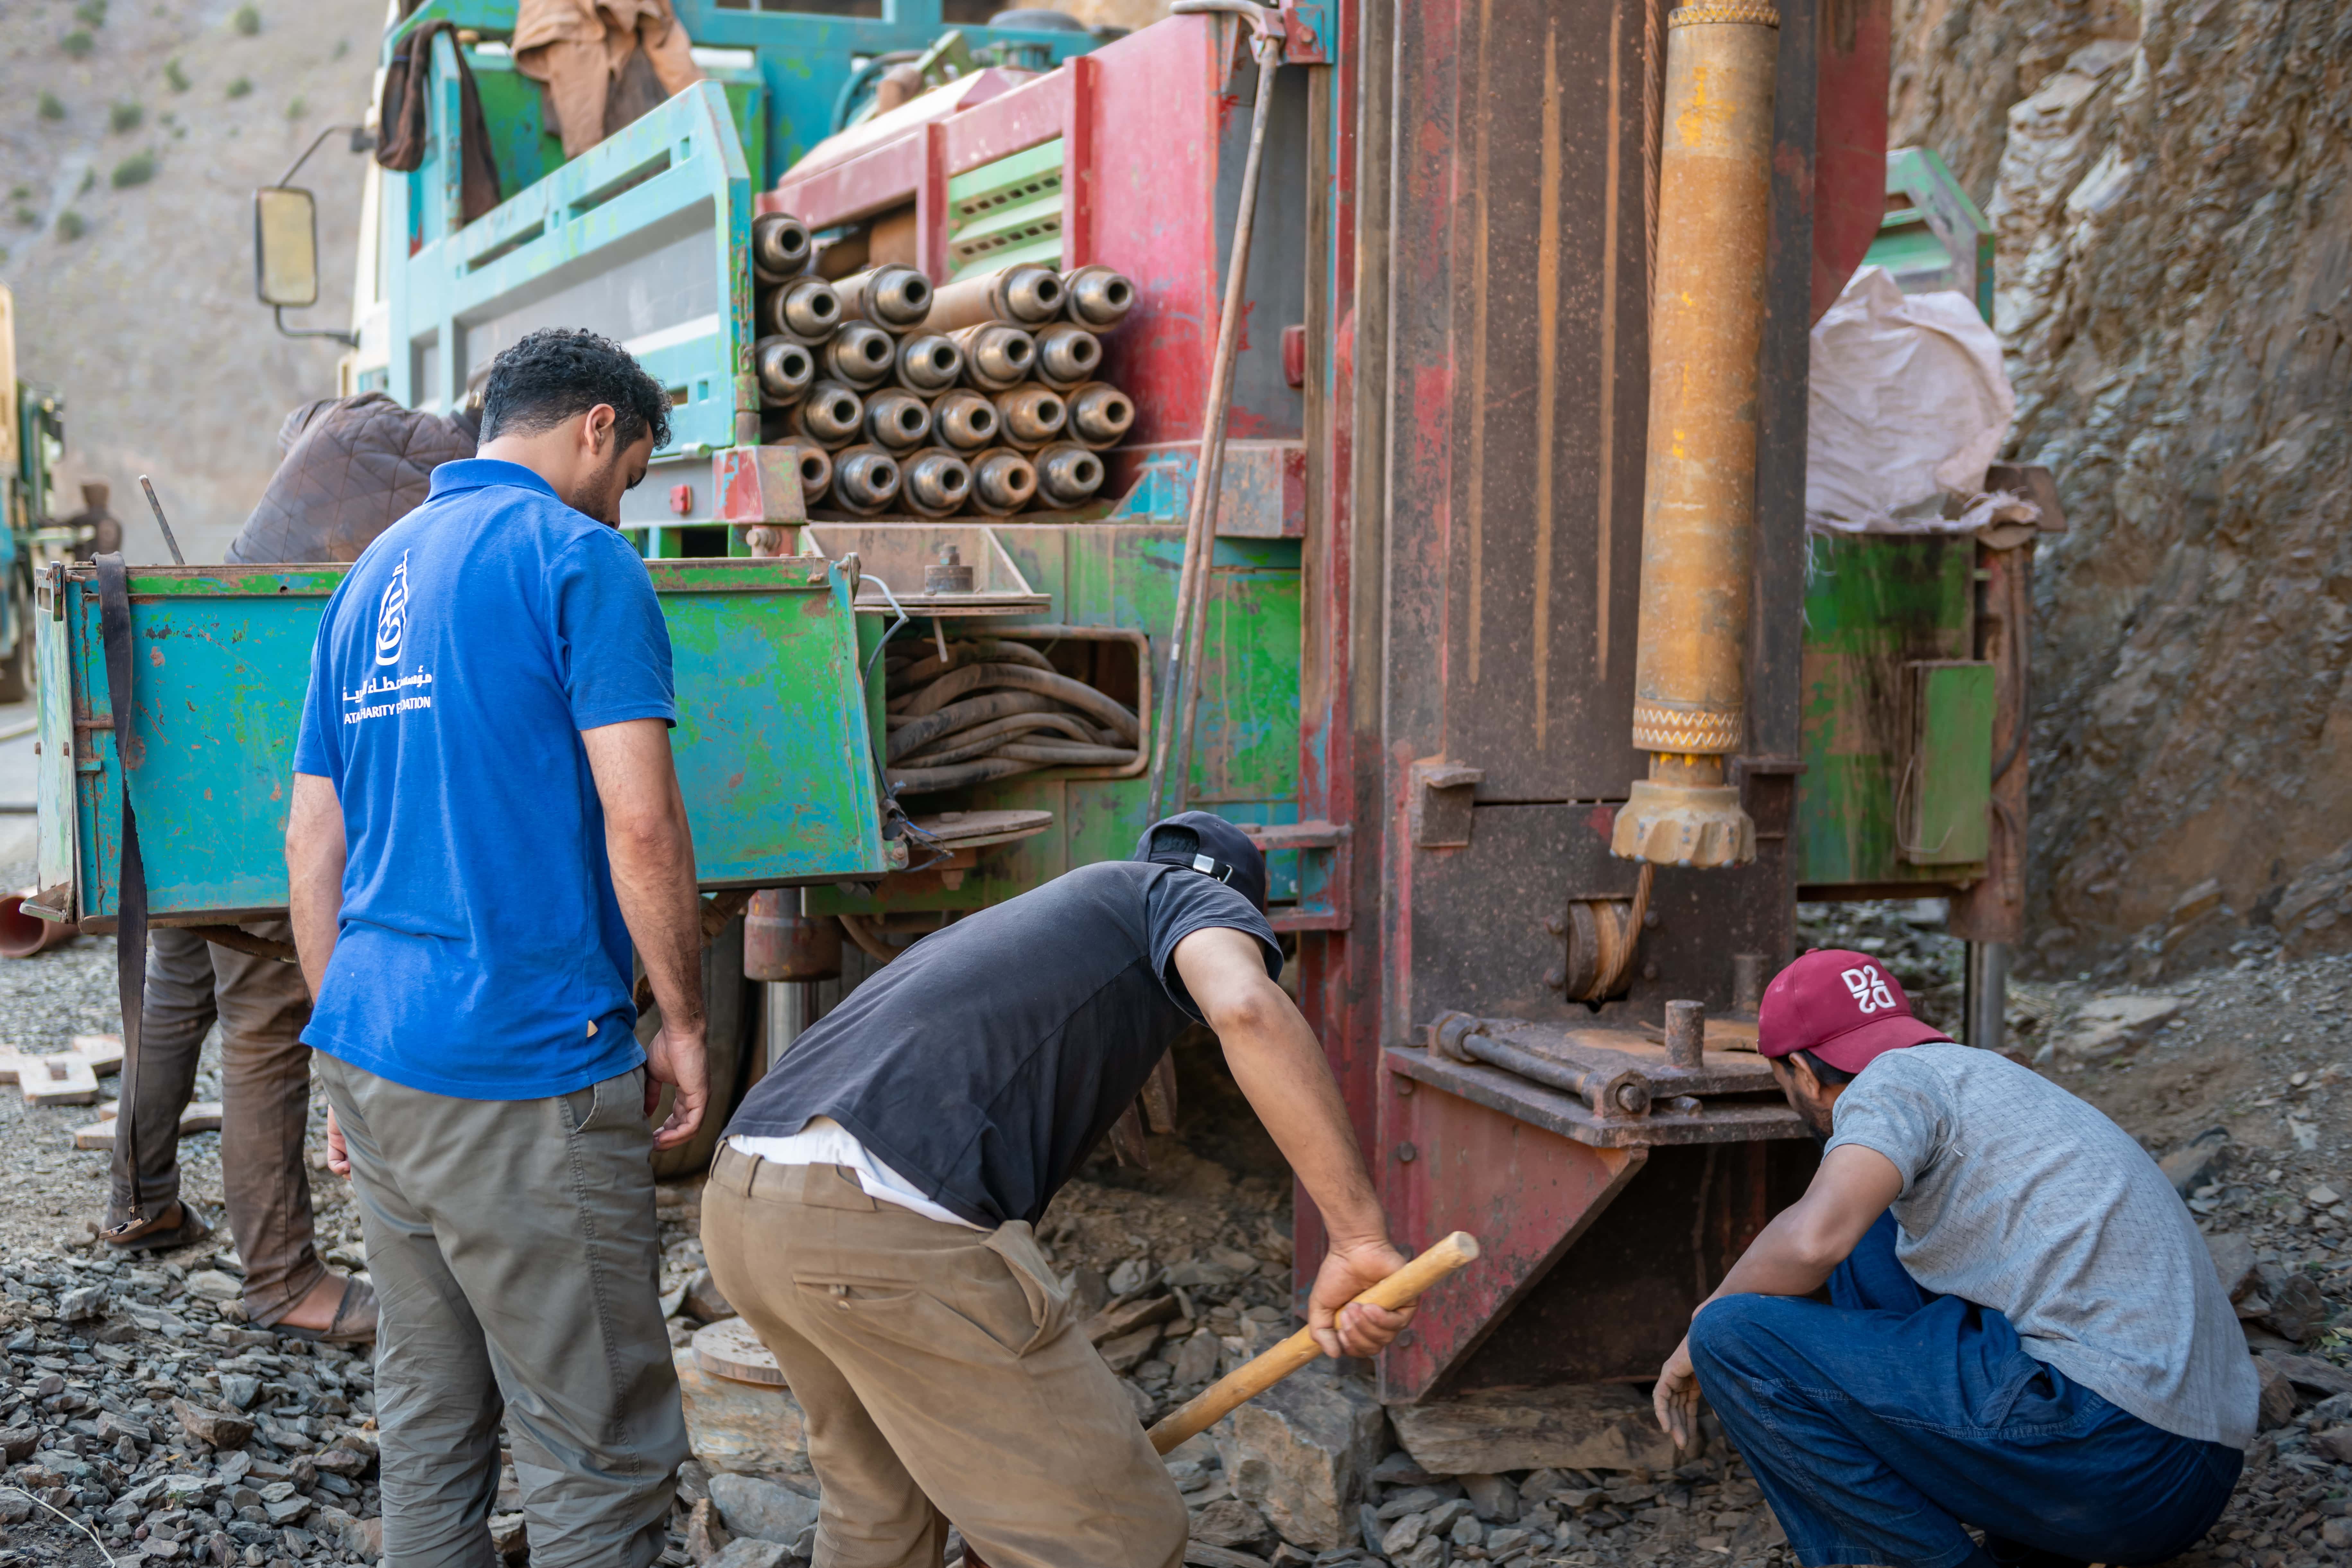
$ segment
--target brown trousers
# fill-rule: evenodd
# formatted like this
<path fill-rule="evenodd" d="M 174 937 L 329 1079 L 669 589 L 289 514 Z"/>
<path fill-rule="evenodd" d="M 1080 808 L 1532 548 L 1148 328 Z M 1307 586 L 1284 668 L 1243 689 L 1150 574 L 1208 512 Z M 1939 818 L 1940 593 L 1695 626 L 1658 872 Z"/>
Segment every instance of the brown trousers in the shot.
<path fill-rule="evenodd" d="M 321 1280 L 327 1269 L 315 1252 L 313 1210 L 304 1149 L 310 1098 L 311 1050 L 299 1037 L 310 1017 L 310 1003 L 299 966 L 214 946 L 183 930 L 159 926 L 151 931 L 137 1102 L 123 1113 L 135 1117 L 142 1201 L 152 1215 L 180 1197 L 177 1133 L 180 1114 L 192 1100 L 202 1045 L 216 1018 L 222 1027 L 223 1108 L 220 1160 L 227 1218 L 245 1268 L 244 1301 L 250 1321 L 274 1324 Z M 131 1192 L 125 1140 L 117 1139 L 109 1223 L 119 1223 L 128 1213 Z M 246 928 L 263 938 L 291 942 L 289 921 L 257 921 Z"/>
<path fill-rule="evenodd" d="M 983 1234 L 869 1198 L 843 1167 L 774 1165 L 722 1147 L 703 1197 L 703 1245 L 717 1284 L 775 1356 L 805 1415 L 810 1457 L 823 1491 L 815 1561 L 824 1568 L 940 1568 L 950 1521 L 993 1568 L 1179 1568 L 1188 1539 L 1188 1512 L 1114 1374 L 1081 1333 L 1027 1224 L 1017 1221 Z"/>

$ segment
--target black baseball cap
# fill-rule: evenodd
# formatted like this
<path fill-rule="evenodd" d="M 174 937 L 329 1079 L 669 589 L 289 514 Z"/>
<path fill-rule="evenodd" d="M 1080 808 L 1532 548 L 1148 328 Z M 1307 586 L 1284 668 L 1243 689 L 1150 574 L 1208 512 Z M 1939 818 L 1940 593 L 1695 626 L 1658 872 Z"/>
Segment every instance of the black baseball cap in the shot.
<path fill-rule="evenodd" d="M 1265 909 L 1267 882 L 1264 854 L 1241 828 L 1219 816 L 1202 811 L 1187 811 L 1155 822 L 1139 838 L 1130 859 L 1182 866 L 1226 883 L 1263 912 Z"/>

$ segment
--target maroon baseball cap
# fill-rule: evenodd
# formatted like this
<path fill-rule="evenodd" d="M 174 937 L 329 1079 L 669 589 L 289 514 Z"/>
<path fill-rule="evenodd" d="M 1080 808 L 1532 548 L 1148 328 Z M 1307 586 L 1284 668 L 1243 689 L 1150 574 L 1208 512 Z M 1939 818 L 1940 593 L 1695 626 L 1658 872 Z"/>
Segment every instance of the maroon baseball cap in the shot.
<path fill-rule="evenodd" d="M 1931 1041 L 1948 1041 L 1947 1034 L 1916 1018 L 1901 986 L 1874 958 L 1858 952 L 1833 949 L 1810 951 L 1779 973 L 1767 987 L 1759 1014 L 1759 1051 L 1765 1058 L 1778 1058 L 1803 1049 L 1832 1068 L 1854 1074 L 1885 1052 Z"/>

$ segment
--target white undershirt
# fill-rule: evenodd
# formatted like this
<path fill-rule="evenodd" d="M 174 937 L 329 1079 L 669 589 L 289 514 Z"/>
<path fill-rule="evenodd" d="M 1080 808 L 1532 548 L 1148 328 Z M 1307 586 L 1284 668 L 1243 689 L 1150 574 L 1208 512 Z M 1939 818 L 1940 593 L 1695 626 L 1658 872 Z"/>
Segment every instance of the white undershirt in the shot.
<path fill-rule="evenodd" d="M 931 1202 L 911 1181 L 874 1157 L 850 1131 L 826 1116 L 812 1118 L 799 1133 L 786 1137 L 734 1136 L 729 1145 L 740 1152 L 774 1163 L 793 1165 L 830 1164 L 846 1167 L 856 1173 L 861 1189 L 868 1195 L 932 1219 L 977 1230 L 986 1230 Z"/>

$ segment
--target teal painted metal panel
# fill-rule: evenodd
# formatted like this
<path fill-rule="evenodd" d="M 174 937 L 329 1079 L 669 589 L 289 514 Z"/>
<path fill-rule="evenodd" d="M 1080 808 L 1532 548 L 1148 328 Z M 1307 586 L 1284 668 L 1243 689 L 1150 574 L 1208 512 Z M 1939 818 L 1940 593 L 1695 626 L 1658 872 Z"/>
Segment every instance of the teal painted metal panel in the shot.
<path fill-rule="evenodd" d="M 42 639 L 43 723 L 44 756 L 73 755 L 70 793 L 43 785 L 42 840 L 70 854 L 70 910 L 82 921 L 110 921 L 118 912 L 124 753 L 154 915 L 169 920 L 226 919 L 282 910 L 287 897 L 282 850 L 294 742 L 319 617 L 343 568 L 141 568 L 131 579 L 134 658 L 133 735 L 120 752 L 110 730 L 88 724 L 111 712 L 94 585 L 87 567 L 67 576 L 62 617 Z M 670 627 L 680 712 L 672 742 L 696 843 L 698 880 L 706 888 L 763 886 L 881 874 L 878 808 L 847 581 L 839 569 L 812 557 L 776 561 L 659 562 L 648 566 Z"/>

